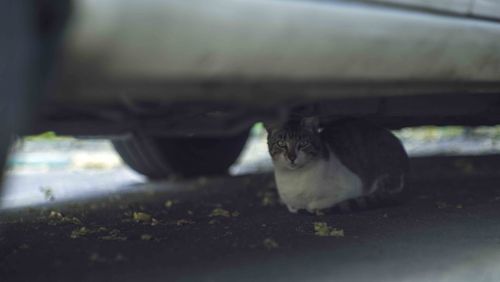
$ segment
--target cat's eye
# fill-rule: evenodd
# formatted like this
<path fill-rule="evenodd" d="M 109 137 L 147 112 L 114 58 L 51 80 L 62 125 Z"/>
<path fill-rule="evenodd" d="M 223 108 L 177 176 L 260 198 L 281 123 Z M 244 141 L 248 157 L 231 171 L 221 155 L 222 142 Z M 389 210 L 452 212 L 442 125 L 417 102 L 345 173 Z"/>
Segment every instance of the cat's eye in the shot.
<path fill-rule="evenodd" d="M 284 147 L 286 146 L 286 142 L 282 140 L 280 140 L 277 142 L 278 146 L 283 147 Z"/>
<path fill-rule="evenodd" d="M 300 141 L 298 144 L 299 147 L 304 148 L 302 147 L 307 147 L 309 144 L 309 142 L 307 141 Z"/>

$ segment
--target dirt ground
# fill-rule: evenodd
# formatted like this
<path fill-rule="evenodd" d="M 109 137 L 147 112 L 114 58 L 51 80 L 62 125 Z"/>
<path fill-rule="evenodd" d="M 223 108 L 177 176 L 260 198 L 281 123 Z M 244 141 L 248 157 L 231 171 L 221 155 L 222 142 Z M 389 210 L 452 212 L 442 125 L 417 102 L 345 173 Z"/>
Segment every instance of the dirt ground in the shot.
<path fill-rule="evenodd" d="M 500 237 L 500 156 L 485 156 L 472 158 L 456 157 L 412 158 L 412 176 L 410 180 L 408 200 L 402 204 L 343 214 L 336 213 L 320 216 L 305 214 L 291 214 L 278 202 L 271 173 L 171 182 L 153 182 L 137 184 L 125 193 L 113 193 L 106 196 L 77 202 L 57 203 L 17 210 L 3 210 L 0 216 L 0 281 L 499 281 Z"/>

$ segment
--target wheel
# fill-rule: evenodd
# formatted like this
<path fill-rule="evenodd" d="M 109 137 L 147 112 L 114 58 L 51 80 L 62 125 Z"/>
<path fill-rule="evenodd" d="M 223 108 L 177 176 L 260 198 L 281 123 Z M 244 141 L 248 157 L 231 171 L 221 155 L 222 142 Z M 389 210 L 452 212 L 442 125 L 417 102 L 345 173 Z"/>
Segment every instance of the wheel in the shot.
<path fill-rule="evenodd" d="M 158 179 L 167 178 L 172 175 L 187 177 L 192 177 L 206 175 L 213 175 L 226 174 L 229 167 L 237 159 L 245 144 L 248 137 L 248 130 L 235 136 L 218 138 L 185 138 L 159 137 L 147 136 L 140 134 L 135 134 L 125 139 L 111 140 L 116 150 L 126 164 L 136 171 L 153 179 Z"/>

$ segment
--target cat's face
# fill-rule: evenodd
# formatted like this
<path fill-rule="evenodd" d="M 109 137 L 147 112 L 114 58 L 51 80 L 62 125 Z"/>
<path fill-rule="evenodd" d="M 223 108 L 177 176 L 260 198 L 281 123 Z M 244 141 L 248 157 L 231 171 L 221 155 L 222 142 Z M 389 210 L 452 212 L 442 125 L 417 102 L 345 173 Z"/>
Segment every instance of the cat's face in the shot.
<path fill-rule="evenodd" d="M 292 170 L 304 167 L 304 166 L 321 157 L 322 151 L 322 145 L 318 131 L 317 122 L 317 118 L 305 118 L 300 121 L 294 122 L 290 122 L 281 126 L 266 126 L 268 133 L 268 148 L 274 164 L 278 168 L 283 168 Z"/>

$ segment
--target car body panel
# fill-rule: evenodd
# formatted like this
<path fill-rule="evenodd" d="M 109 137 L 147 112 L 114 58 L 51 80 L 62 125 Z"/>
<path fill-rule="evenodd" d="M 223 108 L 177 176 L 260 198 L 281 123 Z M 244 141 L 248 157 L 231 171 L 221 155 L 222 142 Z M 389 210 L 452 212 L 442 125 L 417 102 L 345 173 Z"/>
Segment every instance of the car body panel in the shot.
<path fill-rule="evenodd" d="M 345 86 L 372 88 L 372 84 L 385 85 L 404 84 L 404 91 L 386 92 L 393 95 L 415 94 L 415 89 L 429 86 L 428 92 L 454 92 L 457 88 L 472 92 L 492 88 L 496 92 L 500 87 L 500 24 L 495 22 L 357 3 L 304 1 L 244 0 L 170 0 L 166 1 L 152 0 L 139 1 L 127 0 L 81 0 L 75 2 L 74 15 L 68 27 L 60 73 L 59 91 L 54 91 L 56 100 L 84 101 L 101 103 L 140 99 L 165 101 L 226 99 L 247 101 L 257 100 L 245 85 L 270 84 L 276 89 L 283 85 L 308 84 L 307 90 L 318 84 L 321 91 L 301 91 L 295 95 L 280 90 L 273 94 L 274 99 L 283 100 L 311 95 L 315 98 L 336 98 L 371 95 L 370 91 L 348 91 Z M 210 83 L 225 85 L 239 84 L 237 91 L 210 91 Z M 340 85 L 341 91 L 334 91 Z"/>
<path fill-rule="evenodd" d="M 366 2 L 372 2 L 399 6 L 412 9 L 418 9 L 441 13 L 448 13 L 466 17 L 485 18 L 485 19 L 500 20 L 500 0 L 442 0 L 438 1 L 418 0 L 366 0 Z"/>

